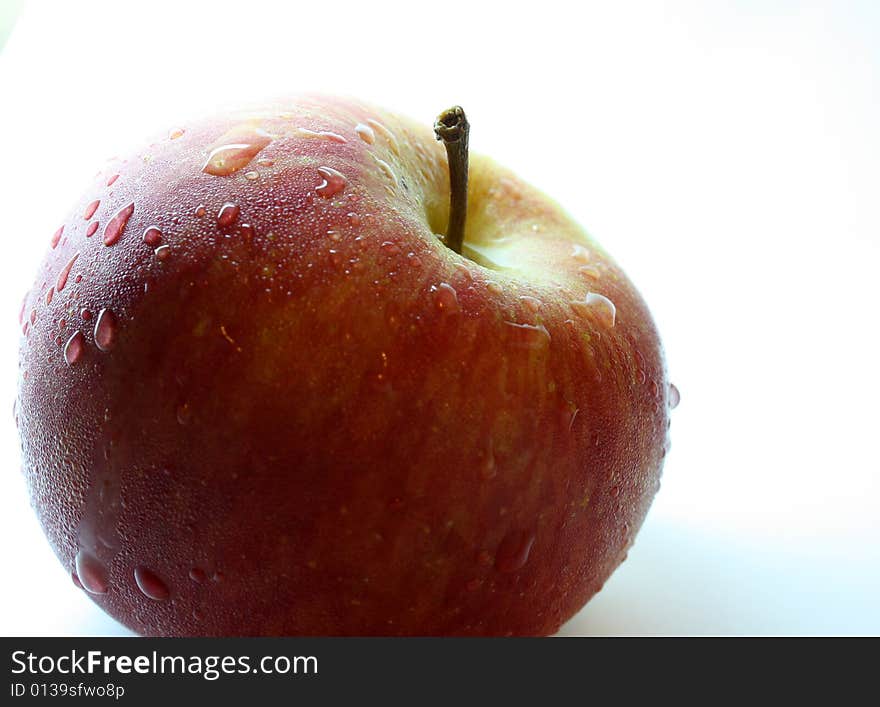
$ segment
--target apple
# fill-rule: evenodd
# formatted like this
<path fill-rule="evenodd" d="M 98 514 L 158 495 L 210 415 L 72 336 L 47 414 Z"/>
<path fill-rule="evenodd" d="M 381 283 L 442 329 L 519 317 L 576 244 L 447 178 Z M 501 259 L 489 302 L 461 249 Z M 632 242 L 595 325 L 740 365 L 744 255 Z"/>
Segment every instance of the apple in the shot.
<path fill-rule="evenodd" d="M 486 157 L 467 158 L 467 123 L 461 110 L 446 112 L 432 129 L 353 99 L 304 96 L 177 127 L 101 171 L 55 232 L 38 276 L 22 307 L 19 388 L 16 411 L 30 496 L 50 544 L 75 581 L 104 610 L 140 635 L 543 635 L 552 633 L 594 595 L 625 556 L 659 486 L 675 389 L 669 386 L 660 340 L 646 304 L 618 265 L 553 201 Z"/>

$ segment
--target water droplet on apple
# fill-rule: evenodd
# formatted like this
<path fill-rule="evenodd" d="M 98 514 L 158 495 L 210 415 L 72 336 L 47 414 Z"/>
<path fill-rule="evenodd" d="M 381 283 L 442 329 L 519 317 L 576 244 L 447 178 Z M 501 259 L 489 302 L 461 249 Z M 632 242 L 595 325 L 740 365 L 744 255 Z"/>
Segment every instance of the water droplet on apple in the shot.
<path fill-rule="evenodd" d="M 678 389 L 675 385 L 670 383 L 669 385 L 668 400 L 668 404 L 670 409 L 676 408 L 680 402 L 680 393 Z"/>
<path fill-rule="evenodd" d="M 270 135 L 261 130 L 248 127 L 239 127 L 229 131 L 215 142 L 203 167 L 203 171 L 214 176 L 228 176 L 247 166 L 261 150 L 268 146 L 272 139 Z"/>
<path fill-rule="evenodd" d="M 134 569 L 134 577 L 138 587 L 144 595 L 151 599 L 158 601 L 166 600 L 170 594 L 168 587 L 153 571 L 141 566 Z"/>
<path fill-rule="evenodd" d="M 163 235 L 160 229 L 154 226 L 153 226 L 146 229 L 143 234 L 143 239 L 144 243 L 153 248 L 159 247 L 163 239 Z"/>
<path fill-rule="evenodd" d="M 371 127 L 362 123 L 358 123 L 355 127 L 355 130 L 361 140 L 368 144 L 373 144 L 375 140 L 375 133 Z"/>
<path fill-rule="evenodd" d="M 543 305 L 542 301 L 534 297 L 528 296 L 520 296 L 519 299 L 523 304 L 526 310 L 531 313 L 534 314 L 538 313 Z"/>
<path fill-rule="evenodd" d="M 498 571 L 504 573 L 512 573 L 521 569 L 527 563 L 532 546 L 535 540 L 534 532 L 518 531 L 512 531 L 505 536 L 499 546 L 495 560 L 495 566 Z"/>
<path fill-rule="evenodd" d="M 506 321 L 505 324 L 507 328 L 507 336 L 508 340 L 514 347 L 533 350 L 544 349 L 549 346 L 551 338 L 549 331 L 541 324 L 536 325 L 522 324 Z"/>
<path fill-rule="evenodd" d="M 97 318 L 94 333 L 95 343 L 100 350 L 105 352 L 110 350 L 115 342 L 117 327 L 116 317 L 111 310 L 105 308 L 100 311 Z"/>
<path fill-rule="evenodd" d="M 194 213 L 194 214 L 197 218 L 201 218 L 205 216 L 206 212 L 206 207 L 203 205 L 199 205 L 196 209 Z"/>
<path fill-rule="evenodd" d="M 70 575 L 73 582 L 76 587 L 81 590 L 84 590 L 83 584 L 81 582 L 78 576 L 75 567 L 71 570 Z"/>
<path fill-rule="evenodd" d="M 107 187 L 111 186 L 116 182 L 120 175 L 117 173 L 112 175 L 111 175 L 106 182 Z"/>
<path fill-rule="evenodd" d="M 134 203 L 130 203 L 118 211 L 107 224 L 104 231 L 103 241 L 106 246 L 111 246 L 118 242 L 130 217 L 134 211 Z"/>
<path fill-rule="evenodd" d="M 50 287 L 50 288 L 47 293 L 46 298 L 46 303 L 47 305 L 51 304 L 54 295 L 54 291 L 55 291 L 54 287 Z"/>
<path fill-rule="evenodd" d="M 60 240 L 64 230 L 64 225 L 60 226 L 53 235 L 50 242 L 51 248 L 54 249 L 56 248 Z"/>
<path fill-rule="evenodd" d="M 494 451 L 494 443 L 492 438 L 490 437 L 485 455 L 480 466 L 480 473 L 482 478 L 487 481 L 497 477 L 497 472 L 496 461 Z"/>
<path fill-rule="evenodd" d="M 91 311 L 87 309 L 83 309 L 81 312 L 81 316 L 83 320 L 87 321 L 91 319 L 92 315 Z"/>
<path fill-rule="evenodd" d="M 99 226 L 99 221 L 93 221 L 89 226 L 85 234 L 88 239 L 93 236 L 97 230 Z"/>
<path fill-rule="evenodd" d="M 217 216 L 217 225 L 222 228 L 228 227 L 236 222 L 240 214 L 240 209 L 238 205 L 227 202 L 221 208 Z"/>
<path fill-rule="evenodd" d="M 391 166 L 385 161 L 381 159 L 374 157 L 375 161 L 383 173 L 396 185 L 397 183 L 397 178 Z"/>
<path fill-rule="evenodd" d="M 189 570 L 189 578 L 193 581 L 197 583 L 203 583 L 207 577 L 205 571 L 197 567 L 195 567 Z"/>
<path fill-rule="evenodd" d="M 397 155 L 399 155 L 399 147 L 395 136 L 385 125 L 374 119 L 369 119 L 365 122 L 376 132 L 380 133 L 388 142 L 393 152 Z"/>
<path fill-rule="evenodd" d="M 573 250 L 571 256 L 575 261 L 582 263 L 586 263 L 590 261 L 591 255 L 589 251 L 584 247 L 577 244 L 573 246 Z"/>
<path fill-rule="evenodd" d="M 163 245 L 156 249 L 154 254 L 159 261 L 165 261 L 171 254 L 171 247 L 167 245 Z"/>
<path fill-rule="evenodd" d="M 87 591 L 93 594 L 103 594 L 107 592 L 109 588 L 109 578 L 107 569 L 95 556 L 83 549 L 80 549 L 76 556 L 75 561 L 76 573 L 83 588 Z"/>
<path fill-rule="evenodd" d="M 616 307 L 610 299 L 598 293 L 589 292 L 583 301 L 575 301 L 570 303 L 573 308 L 581 314 L 589 316 L 596 316 L 602 324 L 610 328 L 615 325 L 616 317 Z"/>
<path fill-rule="evenodd" d="M 95 200 L 88 205 L 84 211 L 83 216 L 84 220 L 89 220 L 93 216 L 100 204 L 100 200 Z"/>
<path fill-rule="evenodd" d="M 314 189 L 321 197 L 328 199 L 340 193 L 345 187 L 347 182 L 344 176 L 334 169 L 327 167 L 319 167 L 318 172 L 323 178 L 322 183 Z"/>
<path fill-rule="evenodd" d="M 486 281 L 486 289 L 491 293 L 495 295 L 500 295 L 503 291 L 502 286 L 498 283 L 494 281 Z"/>
<path fill-rule="evenodd" d="M 430 291 L 433 296 L 435 307 L 445 314 L 456 314 L 460 312 L 460 305 L 456 290 L 450 284 L 443 282 L 436 286 L 431 286 Z"/>
<path fill-rule="evenodd" d="M 170 131 L 169 135 L 169 139 L 174 140 L 178 139 L 183 136 L 185 132 L 184 129 L 177 128 Z"/>
<path fill-rule="evenodd" d="M 347 214 L 347 218 L 350 225 L 356 227 L 360 226 L 361 222 L 361 217 L 357 213 L 351 212 Z"/>
<path fill-rule="evenodd" d="M 294 131 L 301 136 L 307 138 L 320 139 L 343 144 L 347 143 L 347 140 L 341 135 L 328 131 L 314 131 L 306 128 L 298 127 Z"/>
<path fill-rule="evenodd" d="M 190 421 L 192 416 L 192 412 L 189 404 L 185 403 L 178 406 L 176 412 L 176 417 L 179 424 L 183 425 L 187 425 Z"/>
<path fill-rule="evenodd" d="M 249 171 L 244 174 L 244 177 L 250 181 L 254 181 L 258 179 L 259 179 L 260 174 L 256 171 Z"/>
<path fill-rule="evenodd" d="M 63 290 L 67 283 L 70 272 L 75 262 L 79 256 L 79 253 L 76 253 L 62 270 L 59 274 L 56 284 L 56 291 L 60 293 Z"/>
<path fill-rule="evenodd" d="M 593 280 L 601 278 L 601 273 L 599 269 L 592 265 L 579 266 L 578 271 L 579 275 L 583 278 Z"/>

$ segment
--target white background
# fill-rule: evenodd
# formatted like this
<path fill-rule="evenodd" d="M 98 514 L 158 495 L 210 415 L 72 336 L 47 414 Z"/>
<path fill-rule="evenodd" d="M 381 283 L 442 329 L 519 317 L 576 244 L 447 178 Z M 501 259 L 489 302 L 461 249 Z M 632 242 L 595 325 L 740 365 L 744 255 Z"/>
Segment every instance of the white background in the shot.
<path fill-rule="evenodd" d="M 27 3 L 0 58 L 0 235 L 0 484 L 0 525 L 3 541 L 0 634 L 124 634 L 77 589 L 51 553 L 28 505 L 11 411 L 15 387 L 19 305 L 59 220 L 106 158 L 134 146 L 147 135 L 243 101 L 309 89 L 355 95 L 429 122 L 447 104 L 462 103 L 472 121 L 471 149 L 490 154 L 559 200 L 623 265 L 651 305 L 665 342 L 672 378 L 682 392 L 662 489 L 628 560 L 589 606 L 563 629 L 564 634 L 880 634 L 880 542 L 878 462 L 880 375 L 878 268 L 880 264 L 880 5 L 873 3 L 720 2 L 716 3 L 459 3 L 393 3 L 380 1 L 248 2 Z"/>

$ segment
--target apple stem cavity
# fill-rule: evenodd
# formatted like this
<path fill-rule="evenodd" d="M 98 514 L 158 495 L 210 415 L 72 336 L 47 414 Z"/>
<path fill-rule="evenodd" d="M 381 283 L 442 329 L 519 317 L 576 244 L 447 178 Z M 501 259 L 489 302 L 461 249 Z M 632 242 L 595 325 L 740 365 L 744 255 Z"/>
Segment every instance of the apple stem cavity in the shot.
<path fill-rule="evenodd" d="M 468 148 L 469 124 L 461 106 L 454 106 L 441 113 L 435 121 L 434 128 L 437 140 L 444 142 L 447 153 L 450 183 L 450 210 L 445 240 L 445 244 L 457 254 L 461 254 L 464 238 L 468 196 Z"/>

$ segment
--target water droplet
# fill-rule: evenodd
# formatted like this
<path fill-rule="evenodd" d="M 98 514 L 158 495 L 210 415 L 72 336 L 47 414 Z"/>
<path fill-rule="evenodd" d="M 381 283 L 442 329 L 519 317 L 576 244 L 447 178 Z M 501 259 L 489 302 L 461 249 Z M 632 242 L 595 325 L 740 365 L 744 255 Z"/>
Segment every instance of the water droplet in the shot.
<path fill-rule="evenodd" d="M 578 268 L 578 272 L 581 277 L 587 279 L 599 279 L 601 276 L 601 272 L 596 266 L 592 265 L 585 265 Z"/>
<path fill-rule="evenodd" d="M 254 171 L 247 171 L 244 176 L 247 180 L 253 181 L 258 180 L 260 176 L 258 172 Z"/>
<path fill-rule="evenodd" d="M 101 351 L 109 351 L 113 346 L 115 342 L 117 327 L 116 317 L 111 310 L 105 308 L 100 311 L 97 318 L 94 331 L 94 337 L 96 345 Z"/>
<path fill-rule="evenodd" d="M 144 243 L 153 248 L 157 247 L 161 244 L 163 237 L 161 230 L 158 228 L 153 226 L 148 228 L 144 231 L 143 238 Z"/>
<path fill-rule="evenodd" d="M 396 185 L 397 183 L 397 178 L 391 166 L 385 161 L 374 156 L 374 160 L 385 175 Z"/>
<path fill-rule="evenodd" d="M 100 200 L 95 200 L 88 205 L 85 210 L 83 214 L 84 220 L 88 220 L 93 216 L 100 204 Z"/>
<path fill-rule="evenodd" d="M 456 290 L 450 285 L 444 282 L 436 286 L 431 286 L 430 291 L 433 296 L 435 306 L 437 310 L 447 314 L 456 314 L 460 312 L 460 305 Z"/>
<path fill-rule="evenodd" d="M 229 131 L 215 142 L 203 167 L 203 171 L 214 176 L 228 176 L 248 165 L 271 141 L 272 137 L 263 131 L 249 127 L 238 127 Z"/>
<path fill-rule="evenodd" d="M 57 292 L 61 292 L 63 290 L 67 283 L 70 272 L 75 262 L 79 256 L 79 253 L 76 253 L 62 270 L 59 274 L 56 284 L 56 288 Z"/>
<path fill-rule="evenodd" d="M 603 295 L 593 292 L 589 292 L 583 301 L 577 301 L 569 303 L 578 313 L 597 316 L 602 323 L 609 328 L 615 326 L 616 316 L 616 307 L 612 301 Z"/>
<path fill-rule="evenodd" d="M 369 119 L 365 122 L 376 132 L 380 133 L 388 142 L 394 154 L 399 155 L 399 147 L 395 136 L 388 128 L 378 121 L 374 119 Z"/>
<path fill-rule="evenodd" d="M 92 237 L 97 230 L 99 226 L 99 221 L 93 221 L 89 226 L 86 232 L 86 237 Z"/>
<path fill-rule="evenodd" d="M 107 188 L 108 187 L 112 185 L 116 182 L 120 175 L 117 173 L 109 177 L 106 183 Z"/>
<path fill-rule="evenodd" d="M 107 568 L 93 555 L 82 549 L 80 549 L 75 558 L 75 570 L 78 577 L 83 588 L 87 591 L 94 594 L 103 594 L 107 592 L 109 588 L 109 580 Z"/>
<path fill-rule="evenodd" d="M 167 245 L 163 245 L 155 250 L 155 254 L 156 258 L 160 261 L 165 261 L 171 254 L 171 248 Z"/>
<path fill-rule="evenodd" d="M 276 160 L 272 159 L 264 159 L 266 158 L 257 160 L 257 164 L 264 167 L 270 167 L 274 165 Z"/>
<path fill-rule="evenodd" d="M 192 614 L 193 619 L 197 621 L 201 621 L 204 619 L 204 615 L 203 611 L 197 608 L 194 608 Z"/>
<path fill-rule="evenodd" d="M 495 566 L 498 571 L 504 573 L 513 573 L 524 567 L 528 560 L 531 548 L 535 540 L 534 532 L 512 531 L 506 535 L 499 546 L 495 560 Z"/>
<path fill-rule="evenodd" d="M 492 281 L 486 281 L 486 287 L 488 291 L 495 295 L 499 295 L 503 292 L 503 288 L 499 283 Z"/>
<path fill-rule="evenodd" d="M 670 383 L 669 385 L 668 400 L 668 404 L 670 409 L 674 409 L 679 405 L 680 401 L 680 393 L 678 389 L 675 385 Z"/>
<path fill-rule="evenodd" d="M 375 133 L 371 127 L 362 123 L 358 123 L 355 127 L 355 130 L 361 140 L 368 144 L 373 144 L 375 140 Z"/>
<path fill-rule="evenodd" d="M 85 590 L 76 572 L 76 568 L 72 568 L 70 573 L 72 581 L 77 588 L 81 590 Z"/>
<path fill-rule="evenodd" d="M 54 294 L 55 290 L 54 287 L 50 287 L 50 288 L 47 293 L 46 298 L 46 303 L 47 305 L 51 304 Z"/>
<path fill-rule="evenodd" d="M 345 177 L 337 171 L 328 167 L 319 167 L 318 172 L 323 178 L 322 183 L 314 189 L 321 197 L 328 199 L 338 194 L 343 190 L 347 183 Z"/>
<path fill-rule="evenodd" d="M 228 227 L 236 222 L 240 214 L 240 209 L 238 205 L 227 202 L 221 208 L 217 216 L 217 225 L 222 228 Z"/>
<path fill-rule="evenodd" d="M 523 304 L 527 311 L 533 314 L 538 313 L 540 309 L 543 305 L 542 301 L 534 297 L 528 296 L 520 296 L 519 299 Z"/>
<path fill-rule="evenodd" d="M 87 321 L 91 319 L 92 317 L 92 313 L 87 309 L 83 309 L 81 312 L 81 316 L 83 320 Z"/>
<path fill-rule="evenodd" d="M 187 425 L 191 419 L 192 415 L 192 411 L 189 404 L 185 403 L 178 406 L 176 412 L 176 417 L 179 424 L 183 425 Z"/>
<path fill-rule="evenodd" d="M 119 240 L 130 217 L 134 211 L 134 203 L 130 203 L 119 210 L 111 219 L 107 224 L 104 231 L 103 241 L 106 246 L 111 246 Z"/>
<path fill-rule="evenodd" d="M 51 248 L 54 249 L 56 248 L 60 240 L 64 230 L 64 226 L 63 225 L 57 229 L 57 230 L 53 235 L 50 242 Z"/>
<path fill-rule="evenodd" d="M 205 581 L 207 577 L 205 571 L 197 567 L 193 567 L 189 572 L 189 578 L 193 581 L 197 583 L 201 583 Z"/>
<path fill-rule="evenodd" d="M 196 209 L 194 213 L 195 217 L 202 218 L 206 213 L 206 207 L 203 205 L 199 205 Z"/>
<path fill-rule="evenodd" d="M 82 281 L 83 277 L 81 274 L 77 274 L 74 280 L 75 283 L 79 283 Z"/>
<path fill-rule="evenodd" d="M 551 338 L 548 330 L 541 324 L 536 325 L 522 324 L 506 321 L 508 340 L 514 347 L 519 348 L 536 350 L 548 348 Z"/>
<path fill-rule="evenodd" d="M 62 330 L 66 327 L 67 323 L 66 319 L 62 318 L 58 321 L 58 323 L 59 329 Z"/>
<path fill-rule="evenodd" d="M 169 590 L 165 583 L 154 573 L 150 570 L 141 566 L 134 569 L 134 577 L 138 587 L 144 595 L 151 599 L 158 601 L 166 600 L 170 594 Z"/>
<path fill-rule="evenodd" d="M 36 320 L 37 314 L 35 309 L 32 309 L 30 315 L 30 322 L 33 326 Z"/>
<path fill-rule="evenodd" d="M 480 466 L 480 473 L 482 478 L 487 481 L 493 479 L 497 474 L 496 461 L 494 451 L 494 442 L 490 436 L 487 450 Z"/>
<path fill-rule="evenodd" d="M 179 128 L 177 128 L 170 131 L 169 135 L 169 139 L 174 140 L 179 138 L 183 136 L 186 130 Z"/>
<path fill-rule="evenodd" d="M 85 340 L 82 332 L 77 331 L 67 341 L 64 348 L 64 355 L 66 363 L 72 367 L 80 358 L 83 352 L 85 344 Z"/>
<path fill-rule="evenodd" d="M 582 263 L 586 263 L 590 261 L 591 255 L 589 251 L 584 247 L 577 244 L 573 246 L 573 250 L 571 256 L 575 260 Z"/>
<path fill-rule="evenodd" d="M 347 143 L 347 140 L 341 135 L 328 131 L 314 131 L 306 128 L 298 127 L 295 131 L 302 137 L 326 140 L 342 144 Z"/>

